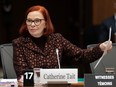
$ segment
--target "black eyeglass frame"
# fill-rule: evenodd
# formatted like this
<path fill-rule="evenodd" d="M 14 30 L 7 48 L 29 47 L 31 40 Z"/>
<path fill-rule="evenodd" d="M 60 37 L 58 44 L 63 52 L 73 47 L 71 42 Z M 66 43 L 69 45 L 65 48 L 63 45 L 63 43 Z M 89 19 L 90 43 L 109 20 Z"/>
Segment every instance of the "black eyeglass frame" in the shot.
<path fill-rule="evenodd" d="M 26 24 L 30 26 L 31 25 L 32 25 L 33 21 L 35 25 L 38 26 L 40 25 L 42 20 L 46 20 L 45 19 L 41 19 L 37 18 L 33 20 L 30 19 L 26 19 Z M 38 24 L 37 22 L 38 20 Z M 30 21 L 30 22 L 29 23 L 29 21 Z"/>

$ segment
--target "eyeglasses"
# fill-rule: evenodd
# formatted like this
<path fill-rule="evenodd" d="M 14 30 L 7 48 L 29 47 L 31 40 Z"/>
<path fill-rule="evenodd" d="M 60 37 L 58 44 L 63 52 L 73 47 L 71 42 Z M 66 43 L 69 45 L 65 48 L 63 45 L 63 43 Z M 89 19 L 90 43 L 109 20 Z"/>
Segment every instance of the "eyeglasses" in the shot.
<path fill-rule="evenodd" d="M 41 19 L 37 18 L 33 20 L 29 19 L 27 19 L 26 22 L 27 25 L 31 25 L 32 23 L 33 21 L 36 26 L 40 25 L 42 20 L 43 20 L 45 19 Z"/>

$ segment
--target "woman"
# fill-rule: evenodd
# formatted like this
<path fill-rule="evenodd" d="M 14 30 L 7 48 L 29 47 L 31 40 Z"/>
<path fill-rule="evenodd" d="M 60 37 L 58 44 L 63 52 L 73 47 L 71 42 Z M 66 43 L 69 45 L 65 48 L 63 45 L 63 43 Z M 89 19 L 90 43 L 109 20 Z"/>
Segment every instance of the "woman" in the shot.
<path fill-rule="evenodd" d="M 106 43 L 102 43 L 98 45 L 92 49 L 89 49 L 83 50 L 77 47 L 63 37 L 61 34 L 57 33 L 52 33 L 54 32 L 54 28 L 51 21 L 50 17 L 47 10 L 42 6 L 32 6 L 27 10 L 25 19 L 19 31 L 21 35 L 22 36 L 14 40 L 13 41 L 13 48 L 14 54 L 13 58 L 14 66 L 18 79 L 19 80 L 23 74 L 24 71 L 31 68 L 59 68 L 58 63 L 57 56 L 61 61 L 62 55 L 63 53 L 74 58 L 76 62 L 77 61 L 83 58 L 84 61 L 88 61 L 90 62 L 96 60 L 102 56 L 104 50 L 106 49 L 107 45 Z M 112 47 L 112 42 L 110 42 L 110 43 L 107 50 L 110 50 Z"/>

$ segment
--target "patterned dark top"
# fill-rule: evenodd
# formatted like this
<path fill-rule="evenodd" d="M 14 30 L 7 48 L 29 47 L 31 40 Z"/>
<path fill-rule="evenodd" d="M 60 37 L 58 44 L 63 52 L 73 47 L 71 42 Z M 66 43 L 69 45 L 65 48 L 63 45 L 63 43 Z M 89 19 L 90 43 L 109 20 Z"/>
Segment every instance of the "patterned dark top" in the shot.
<path fill-rule="evenodd" d="M 57 60 L 56 49 L 60 50 L 59 51 L 59 55 L 60 61 L 62 57 L 62 53 L 64 53 L 69 56 L 73 57 L 76 60 L 74 61 L 78 61 L 78 59 L 83 58 L 83 59 L 86 63 L 86 61 L 91 61 L 89 62 L 96 60 L 101 57 L 102 53 L 103 53 L 99 47 L 99 45 L 91 49 L 81 49 L 79 48 L 75 45 L 74 45 L 64 38 L 61 34 L 57 33 L 56 34 L 52 34 L 47 37 L 47 40 L 43 49 L 42 51 L 39 47 L 40 46 L 37 46 L 30 37 L 20 37 L 14 40 L 13 41 L 13 61 L 15 70 L 18 77 L 20 77 L 20 75 L 23 75 L 24 70 L 31 68 L 58 68 L 58 64 Z"/>

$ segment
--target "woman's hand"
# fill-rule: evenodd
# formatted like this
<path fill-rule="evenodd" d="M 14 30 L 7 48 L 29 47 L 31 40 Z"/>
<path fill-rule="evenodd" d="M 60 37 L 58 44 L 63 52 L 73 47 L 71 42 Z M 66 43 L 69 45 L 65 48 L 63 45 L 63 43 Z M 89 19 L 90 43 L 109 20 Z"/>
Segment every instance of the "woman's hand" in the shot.
<path fill-rule="evenodd" d="M 106 41 L 100 44 L 100 46 L 101 50 L 104 51 L 110 51 L 112 48 L 112 41 Z"/>
<path fill-rule="evenodd" d="M 22 74 L 21 77 L 18 81 L 18 82 L 22 82 L 23 84 L 23 78 L 24 78 Z"/>

